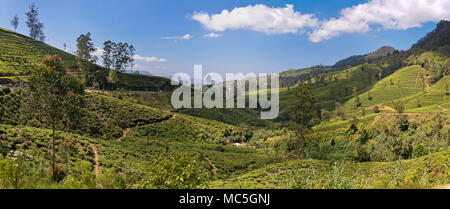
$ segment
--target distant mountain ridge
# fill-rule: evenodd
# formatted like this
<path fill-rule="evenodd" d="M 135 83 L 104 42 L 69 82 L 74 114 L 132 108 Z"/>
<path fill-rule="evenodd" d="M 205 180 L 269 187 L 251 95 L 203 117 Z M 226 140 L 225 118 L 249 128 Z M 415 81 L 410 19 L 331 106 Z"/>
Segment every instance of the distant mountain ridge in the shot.
<path fill-rule="evenodd" d="M 376 59 L 382 57 L 387 56 L 397 51 L 396 49 L 390 46 L 383 46 L 374 52 L 364 55 L 357 55 L 349 57 L 339 61 L 334 65 L 331 67 L 335 68 L 350 67 L 359 65 L 364 63 L 370 60 Z"/>
<path fill-rule="evenodd" d="M 323 73 L 334 71 L 338 71 L 347 69 L 367 63 L 377 63 L 381 64 L 384 62 L 391 62 L 393 68 L 394 66 L 398 69 L 401 65 L 405 65 L 401 61 L 412 54 L 416 54 L 427 51 L 439 49 L 445 46 L 450 46 L 450 22 L 446 20 L 439 22 L 434 30 L 421 39 L 408 50 L 404 51 L 400 51 L 390 46 L 384 46 L 373 52 L 365 55 L 356 55 L 341 60 L 330 66 L 316 66 L 299 69 L 293 69 L 281 72 L 280 75 L 283 87 L 295 85 L 298 81 L 304 81 Z M 393 73 L 396 69 L 390 69 L 385 72 Z"/>
<path fill-rule="evenodd" d="M 444 20 L 442 20 L 433 31 L 429 33 L 415 44 L 412 46 L 411 50 L 433 50 L 438 48 L 442 46 L 450 45 L 450 21 Z"/>

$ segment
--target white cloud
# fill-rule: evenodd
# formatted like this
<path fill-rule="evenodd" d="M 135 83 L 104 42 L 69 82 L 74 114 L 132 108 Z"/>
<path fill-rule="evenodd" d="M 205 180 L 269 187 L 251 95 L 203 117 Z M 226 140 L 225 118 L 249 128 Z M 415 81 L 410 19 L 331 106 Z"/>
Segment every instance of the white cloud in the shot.
<path fill-rule="evenodd" d="M 144 57 L 136 54 L 132 57 L 136 60 L 138 60 L 146 62 L 165 62 L 168 60 L 164 58 L 153 57 L 155 56 L 149 57 Z"/>
<path fill-rule="evenodd" d="M 185 36 L 171 36 L 163 37 L 163 39 L 172 40 L 190 40 L 192 37 L 192 35 L 188 34 L 183 35 Z"/>
<path fill-rule="evenodd" d="M 213 32 L 212 33 L 206 34 L 202 37 L 209 38 L 218 38 L 222 36 L 219 34 L 217 34 Z"/>
<path fill-rule="evenodd" d="M 450 19 L 450 0 L 370 0 L 369 2 L 342 9 L 340 18 L 333 18 L 323 21 L 320 27 L 314 30 L 312 34 L 310 34 L 310 40 L 314 42 L 319 42 L 323 40 L 326 40 L 344 33 L 365 33 L 371 30 L 371 25 L 378 25 L 385 29 L 394 29 L 403 30 L 416 27 L 420 27 L 424 23 L 432 21 L 438 21 L 442 19 Z"/>
<path fill-rule="evenodd" d="M 389 29 L 404 30 L 416 27 L 421 27 L 423 23 L 434 22 L 444 19 L 450 19 L 450 0 L 369 0 L 369 2 L 342 9 L 339 17 L 335 17 L 322 20 L 317 19 L 313 14 L 303 14 L 294 10 L 293 5 L 288 4 L 283 8 L 275 8 L 260 4 L 256 5 L 236 8 L 230 11 L 224 9 L 221 13 L 215 14 L 210 14 L 203 12 L 198 12 L 193 15 L 192 19 L 197 21 L 209 30 L 215 32 L 220 31 L 244 29 L 271 34 L 282 34 L 307 32 L 309 39 L 313 42 L 319 42 L 346 33 L 365 33 L 369 31 L 374 27 L 378 27 L 382 29 Z"/>
<path fill-rule="evenodd" d="M 194 14 L 191 18 L 203 24 L 208 29 L 214 31 L 221 31 L 230 30 L 245 29 L 259 32 L 263 32 L 267 34 L 274 34 L 297 33 L 306 27 L 315 27 L 320 23 L 312 14 L 303 14 L 294 11 L 294 5 L 288 4 L 283 8 L 278 8 L 268 7 L 259 3 L 258 5 L 235 8 L 232 11 L 224 10 L 219 14 L 210 14 L 202 12 Z"/>
<path fill-rule="evenodd" d="M 103 54 L 104 50 L 103 49 L 99 47 L 95 47 L 96 51 L 91 54 L 100 58 Z"/>

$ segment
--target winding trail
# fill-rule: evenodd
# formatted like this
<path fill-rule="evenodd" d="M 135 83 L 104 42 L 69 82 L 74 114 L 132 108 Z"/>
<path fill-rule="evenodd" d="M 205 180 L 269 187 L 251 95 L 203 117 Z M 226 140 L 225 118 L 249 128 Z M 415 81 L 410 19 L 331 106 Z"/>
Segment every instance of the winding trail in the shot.
<path fill-rule="evenodd" d="M 424 79 L 425 79 L 426 91 L 429 92 L 430 88 L 430 83 L 429 78 L 431 78 L 431 76 L 425 76 Z"/>
<path fill-rule="evenodd" d="M 371 125 L 376 125 L 376 122 L 382 117 L 395 115 L 399 115 L 399 113 L 383 113 L 381 114 L 376 116 L 373 121 Z M 407 115 L 408 117 L 413 117 L 415 116 L 419 117 L 426 116 L 430 116 L 433 114 L 431 113 L 402 113 L 402 115 Z M 413 118 L 409 118 L 411 119 Z"/>
<path fill-rule="evenodd" d="M 207 162 L 211 165 L 212 169 L 212 172 L 215 178 L 218 169 L 207 156 L 203 154 L 203 156 Z"/>
<path fill-rule="evenodd" d="M 437 107 L 441 109 L 441 110 L 445 112 L 449 110 L 449 108 L 445 108 L 440 105 L 437 105 Z"/>
<path fill-rule="evenodd" d="M 153 125 L 167 121 L 173 119 L 174 119 L 178 116 L 175 114 L 163 120 L 153 123 L 145 125 L 146 126 L 151 125 L 149 126 Z M 122 136 L 117 139 L 118 142 L 121 142 L 122 139 L 127 136 L 127 134 L 133 129 L 131 128 L 126 128 L 123 132 Z M 139 127 L 140 126 L 136 126 L 135 128 Z"/>
<path fill-rule="evenodd" d="M 123 133 L 121 137 L 116 140 L 119 142 L 120 142 L 122 138 L 126 137 L 127 135 L 131 130 L 131 128 L 127 128 L 124 132 L 123 130 Z"/>
<path fill-rule="evenodd" d="M 100 171 L 99 157 L 97 148 L 96 147 L 94 144 L 90 144 L 91 147 L 94 153 L 95 164 L 94 167 L 95 175 L 98 176 Z"/>
<path fill-rule="evenodd" d="M 378 106 L 379 110 L 382 111 L 395 111 L 395 109 L 389 106 L 385 105 L 374 105 L 374 106 L 364 108 L 367 110 L 374 110 L 376 106 Z"/>

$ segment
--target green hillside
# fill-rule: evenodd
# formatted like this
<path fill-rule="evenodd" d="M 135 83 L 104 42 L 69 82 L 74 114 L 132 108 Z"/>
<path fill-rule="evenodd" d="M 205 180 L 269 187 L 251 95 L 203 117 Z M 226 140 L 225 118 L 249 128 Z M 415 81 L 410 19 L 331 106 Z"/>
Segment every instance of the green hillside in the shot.
<path fill-rule="evenodd" d="M 437 29 L 408 50 L 401 52 L 387 46 L 367 55 L 356 56 L 339 62 L 334 66 L 320 66 L 281 72 L 280 116 L 270 122 L 259 118 L 260 109 L 173 109 L 170 103 L 172 88 L 169 79 L 152 76 L 119 73 L 119 81 L 114 87 L 105 80 L 109 72 L 94 63 L 87 79 L 87 88 L 81 96 L 83 101 L 76 106 L 80 109 L 79 118 L 72 120 L 64 118 L 54 126 L 55 134 L 45 118 L 47 113 L 28 111 L 26 107 L 32 106 L 25 96 L 36 89 L 30 89 L 33 78 L 32 72 L 40 66 L 42 57 L 59 53 L 68 71 L 76 74 L 77 68 L 74 56 L 40 42 L 4 29 L 0 29 L 0 84 L 26 81 L 24 88 L 0 87 L 0 188 L 32 189 L 36 188 L 105 189 L 254 188 L 333 189 L 401 188 L 405 189 L 434 188 L 450 183 L 449 170 L 450 120 L 449 81 L 450 46 L 443 37 L 448 37 L 449 25 L 444 22 L 439 24 Z M 301 114 L 312 113 L 312 118 L 302 128 L 292 122 L 295 105 L 299 100 L 294 94 L 298 82 L 306 82 L 305 93 L 311 91 L 315 98 L 315 105 Z M 269 88 L 249 93 L 244 98 L 263 92 L 270 93 Z M 394 110 L 403 104 L 404 111 Z M 55 160 L 55 174 L 51 169 Z"/>
<path fill-rule="evenodd" d="M 38 66 L 39 66 L 43 58 L 47 55 L 51 55 L 58 54 L 62 59 L 67 68 L 75 68 L 76 66 L 75 56 L 63 51 L 50 46 L 44 43 L 5 29 L 0 27 L 0 51 L 2 52 L 0 56 L 0 77 L 13 76 L 28 75 Z"/>
<path fill-rule="evenodd" d="M 426 70 L 418 66 L 411 66 L 400 69 L 393 74 L 383 79 L 378 82 L 368 91 L 358 96 L 360 97 L 361 107 L 371 107 L 375 105 L 380 105 L 387 104 L 392 101 L 396 100 L 421 92 L 423 88 L 427 88 L 425 84 L 420 80 L 426 74 Z M 344 107 L 350 110 L 354 102 L 354 99 L 344 104 Z"/>
<path fill-rule="evenodd" d="M 27 80 L 27 76 L 35 69 L 39 66 L 45 56 L 58 54 L 61 58 L 65 66 L 74 72 L 78 72 L 78 66 L 74 55 L 53 47 L 43 42 L 35 40 L 21 34 L 16 33 L 0 27 L 0 84 L 16 83 Z M 118 88 L 121 88 L 140 91 L 172 90 L 169 79 L 160 77 L 135 74 L 127 74 L 119 73 L 119 78 Z M 98 88 L 111 88 L 110 85 L 106 82 L 106 78 L 109 72 L 99 65 L 91 64 L 89 66 L 89 70 L 94 73 L 88 80 L 87 86 L 92 86 L 96 84 Z"/>
<path fill-rule="evenodd" d="M 344 162 L 339 162 L 335 163 L 323 161 L 311 160 L 295 160 L 274 164 L 225 180 L 218 180 L 211 183 L 211 188 L 241 189 L 243 188 L 256 189 L 275 189 L 279 188 L 302 189 L 388 189 L 414 189 L 435 188 L 441 185 L 447 184 L 449 176 L 448 167 L 449 151 L 433 154 L 429 156 L 411 160 L 385 163 L 377 162 L 358 163 Z"/>

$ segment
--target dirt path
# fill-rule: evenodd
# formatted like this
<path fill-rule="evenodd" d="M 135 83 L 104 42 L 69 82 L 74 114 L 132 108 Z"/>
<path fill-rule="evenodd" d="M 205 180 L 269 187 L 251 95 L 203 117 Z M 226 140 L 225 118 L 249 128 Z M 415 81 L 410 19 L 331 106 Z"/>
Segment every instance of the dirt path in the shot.
<path fill-rule="evenodd" d="M 133 128 L 128 128 L 124 130 L 122 136 L 116 140 L 119 142 L 121 142 L 122 139 L 127 136 L 127 135 L 131 130 Z M 175 114 L 173 115 L 171 115 L 171 117 L 165 120 L 158 122 L 150 124 L 147 125 L 152 125 L 160 123 L 168 120 L 174 119 L 178 116 Z M 139 126 L 134 127 L 136 128 Z"/>
<path fill-rule="evenodd" d="M 424 79 L 425 79 L 426 91 L 429 92 L 430 87 L 430 83 L 429 78 L 432 76 L 425 76 Z"/>
<path fill-rule="evenodd" d="M 95 164 L 94 167 L 95 175 L 98 176 L 100 171 L 99 157 L 97 149 L 95 145 L 93 144 L 90 145 L 94 153 Z"/>
<path fill-rule="evenodd" d="M 441 110 L 445 112 L 449 110 L 449 108 L 445 108 L 440 105 L 437 105 L 437 107 L 441 109 Z"/>
<path fill-rule="evenodd" d="M 123 131 L 123 133 L 121 137 L 116 140 L 119 142 L 120 142 L 122 138 L 126 137 L 127 135 L 131 130 L 131 128 L 127 128 L 127 129 Z"/>
<path fill-rule="evenodd" d="M 389 106 L 385 105 L 384 106 L 378 105 L 375 105 L 370 107 L 364 108 L 367 110 L 372 110 L 377 106 L 378 106 L 379 110 L 382 111 L 396 111 L 395 109 Z"/>
<path fill-rule="evenodd" d="M 173 119 L 174 119 L 178 116 L 175 114 L 173 115 L 171 115 L 171 117 L 165 120 L 158 122 L 150 124 L 148 125 L 152 126 L 156 124 L 157 124 Z"/>
<path fill-rule="evenodd" d="M 380 109 L 378 110 L 391 111 L 397 111 L 393 108 L 389 106 L 385 105 L 384 106 L 380 106 Z"/>
<path fill-rule="evenodd" d="M 211 165 L 212 169 L 212 172 L 215 178 L 218 169 L 206 155 L 203 155 L 203 156 L 207 162 Z"/>
<path fill-rule="evenodd" d="M 398 113 L 383 113 L 375 117 L 372 123 L 370 124 L 372 125 L 376 125 L 376 122 L 383 117 L 387 116 L 398 115 Z M 417 117 L 426 116 L 430 116 L 433 114 L 431 113 L 404 113 L 401 115 L 407 115 L 408 117 Z M 409 118 L 411 119 L 413 118 Z"/>
<path fill-rule="evenodd" d="M 377 115 L 374 119 L 372 123 L 370 124 L 372 125 L 376 125 L 376 123 L 380 118 L 382 115 Z"/>

